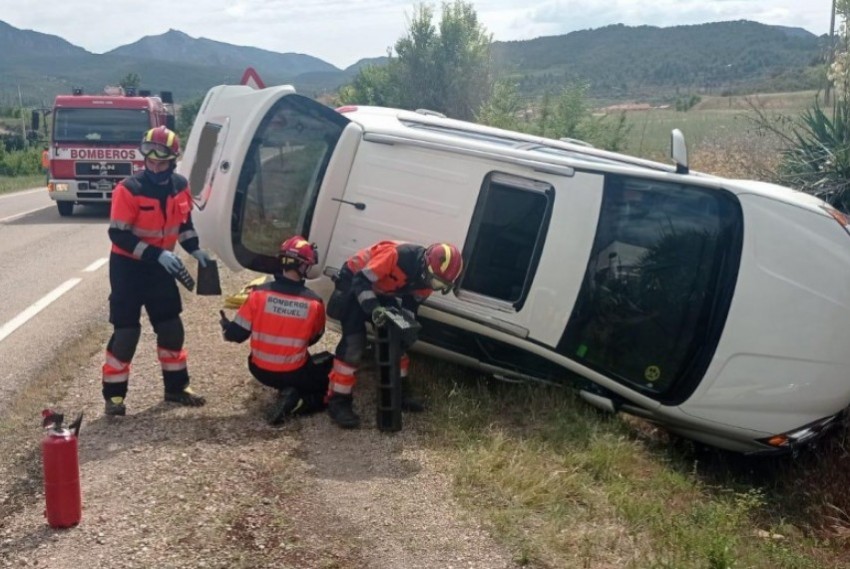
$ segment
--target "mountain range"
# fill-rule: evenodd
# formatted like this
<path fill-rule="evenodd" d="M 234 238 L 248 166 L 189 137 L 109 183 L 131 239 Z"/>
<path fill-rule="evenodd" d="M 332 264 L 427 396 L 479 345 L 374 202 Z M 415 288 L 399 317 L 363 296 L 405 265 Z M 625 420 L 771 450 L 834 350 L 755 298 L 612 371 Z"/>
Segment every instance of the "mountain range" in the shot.
<path fill-rule="evenodd" d="M 578 82 L 588 84 L 591 95 L 614 100 L 640 96 L 668 96 L 684 91 L 810 88 L 819 86 L 827 39 L 802 29 L 767 25 L 746 21 L 667 27 L 615 25 L 523 41 L 495 42 L 492 47 L 493 62 L 498 75 L 513 80 L 524 94 L 541 94 Z M 104 85 L 117 83 L 130 72 L 140 75 L 144 89 L 172 91 L 178 102 L 201 96 L 213 85 L 237 82 L 246 66 L 254 66 L 267 84 L 293 84 L 299 92 L 312 96 L 331 91 L 351 80 L 362 66 L 385 63 L 386 57 L 366 58 L 343 70 L 309 54 L 281 53 L 190 36 L 176 29 L 144 38 L 102 54 L 94 54 L 59 37 L 30 30 L 20 30 L 0 20 L 0 105 L 45 106 L 56 95 L 80 86 L 87 92 L 99 92 Z"/>

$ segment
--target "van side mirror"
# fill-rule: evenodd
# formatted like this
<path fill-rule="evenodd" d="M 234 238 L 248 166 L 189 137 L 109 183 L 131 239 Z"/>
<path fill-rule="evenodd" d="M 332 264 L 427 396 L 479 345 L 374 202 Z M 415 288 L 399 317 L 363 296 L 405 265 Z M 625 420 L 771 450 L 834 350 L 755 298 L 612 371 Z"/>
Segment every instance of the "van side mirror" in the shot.
<path fill-rule="evenodd" d="M 683 174 L 687 174 L 689 171 L 687 149 L 683 133 L 678 129 L 673 129 L 671 133 L 671 157 L 676 166 L 676 173 Z"/>
<path fill-rule="evenodd" d="M 173 96 L 171 91 L 161 91 L 160 93 L 160 97 L 164 104 L 173 104 Z"/>
<path fill-rule="evenodd" d="M 38 131 L 40 124 L 40 116 L 38 110 L 31 110 L 31 131 Z"/>
<path fill-rule="evenodd" d="M 166 116 L 166 122 L 165 126 L 170 130 L 174 131 L 176 126 L 175 116 L 170 114 Z"/>

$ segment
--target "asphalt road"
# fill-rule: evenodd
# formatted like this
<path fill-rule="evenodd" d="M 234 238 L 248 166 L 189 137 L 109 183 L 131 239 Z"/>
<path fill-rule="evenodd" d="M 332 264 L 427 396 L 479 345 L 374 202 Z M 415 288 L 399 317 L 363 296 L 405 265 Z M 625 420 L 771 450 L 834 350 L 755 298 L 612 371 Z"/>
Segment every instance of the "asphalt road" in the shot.
<path fill-rule="evenodd" d="M 13 394 L 53 359 L 63 343 L 78 336 L 94 323 L 107 321 L 107 301 L 109 292 L 107 260 L 109 252 L 109 242 L 107 234 L 108 211 L 106 207 L 75 207 L 73 217 L 61 217 L 44 189 L 39 188 L 0 196 L 0 323 L 0 413 Z"/>

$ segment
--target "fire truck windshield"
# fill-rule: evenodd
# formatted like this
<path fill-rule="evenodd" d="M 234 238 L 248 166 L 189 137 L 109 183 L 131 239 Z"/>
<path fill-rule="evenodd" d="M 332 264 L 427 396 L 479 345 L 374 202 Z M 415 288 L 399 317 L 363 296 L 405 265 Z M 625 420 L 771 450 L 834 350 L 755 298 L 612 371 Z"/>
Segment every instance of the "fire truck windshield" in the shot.
<path fill-rule="evenodd" d="M 55 111 L 53 137 L 54 142 L 119 143 L 127 143 L 138 144 L 146 131 L 151 127 L 148 110 L 141 109 L 90 108 L 60 108 Z"/>

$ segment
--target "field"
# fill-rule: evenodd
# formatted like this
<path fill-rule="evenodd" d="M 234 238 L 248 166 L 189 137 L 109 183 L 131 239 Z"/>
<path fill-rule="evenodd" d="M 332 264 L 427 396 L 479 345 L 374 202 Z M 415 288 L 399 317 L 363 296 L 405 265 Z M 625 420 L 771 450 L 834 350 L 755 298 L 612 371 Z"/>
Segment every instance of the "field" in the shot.
<path fill-rule="evenodd" d="M 706 97 L 692 109 L 686 112 L 660 108 L 626 111 L 628 124 L 631 128 L 627 137 L 625 151 L 630 154 L 666 162 L 669 158 L 670 132 L 676 127 L 684 134 L 693 168 L 715 174 L 731 176 L 764 177 L 775 164 L 780 146 L 775 137 L 759 130 L 753 120 L 756 116 L 755 108 L 780 121 L 780 117 L 790 118 L 795 117 L 815 100 L 816 92 L 760 95 L 749 97 Z"/>

